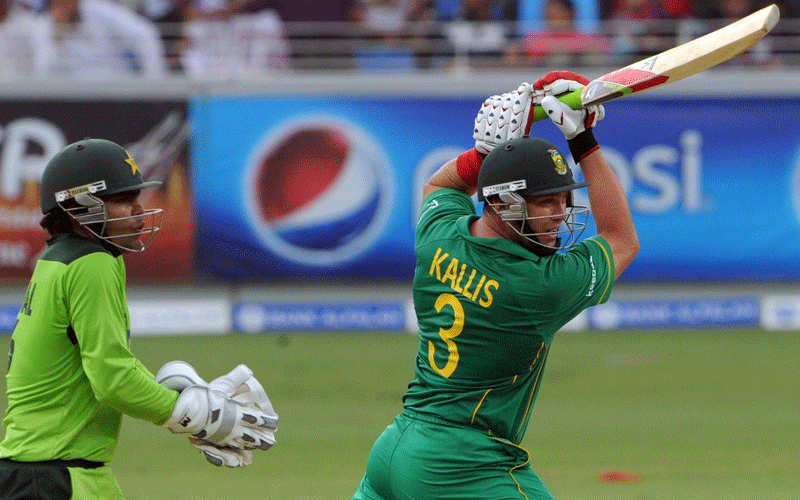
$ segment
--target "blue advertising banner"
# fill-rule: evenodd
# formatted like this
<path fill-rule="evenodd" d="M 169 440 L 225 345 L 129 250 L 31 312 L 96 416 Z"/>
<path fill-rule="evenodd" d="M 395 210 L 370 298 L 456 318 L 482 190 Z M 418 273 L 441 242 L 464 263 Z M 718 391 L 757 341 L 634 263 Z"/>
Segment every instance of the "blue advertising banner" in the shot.
<path fill-rule="evenodd" d="M 16 325 L 17 317 L 21 307 L 21 304 L 12 304 L 8 305 L 0 305 L 0 333 L 11 333 Z"/>
<path fill-rule="evenodd" d="M 204 97 L 189 104 L 194 130 L 191 146 L 197 227 L 197 265 L 200 276 L 243 280 L 288 277 L 412 277 L 414 268 L 413 235 L 423 183 L 438 167 L 472 145 L 473 118 L 484 98 L 306 97 Z M 642 246 L 639 256 L 622 276 L 627 281 L 701 281 L 786 280 L 800 278 L 800 114 L 795 99 L 771 98 L 681 99 L 636 96 L 606 104 L 607 117 L 596 126 L 596 136 L 628 195 Z M 549 122 L 534 123 L 532 133 L 553 142 L 569 155 L 563 135 Z M 576 197 L 586 202 L 585 190 Z"/>
<path fill-rule="evenodd" d="M 303 331 L 349 331 L 353 330 L 374 331 L 399 331 L 406 329 L 406 306 L 403 302 L 385 303 L 375 303 L 366 301 L 355 303 L 296 303 L 280 304 L 253 302 L 245 302 L 233 304 L 233 326 L 235 330 L 248 333 L 294 330 Z"/>
<path fill-rule="evenodd" d="M 625 328 L 698 328 L 721 327 L 757 327 L 761 319 L 761 301 L 754 297 L 737 297 L 735 298 L 709 298 L 689 299 L 613 301 L 587 309 L 589 327 L 593 329 L 606 330 Z"/>

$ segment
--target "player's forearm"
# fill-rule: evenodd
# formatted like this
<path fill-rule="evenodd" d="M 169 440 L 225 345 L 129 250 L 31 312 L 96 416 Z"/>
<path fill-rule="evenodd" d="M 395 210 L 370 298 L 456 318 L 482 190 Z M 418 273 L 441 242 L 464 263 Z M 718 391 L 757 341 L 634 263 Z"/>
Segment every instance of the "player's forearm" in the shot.
<path fill-rule="evenodd" d="M 426 184 L 423 191 L 423 199 L 435 191 L 443 188 L 454 189 L 465 193 L 471 196 L 476 192 L 476 188 L 474 184 L 464 179 L 463 176 L 470 177 L 467 173 L 465 176 L 466 169 L 475 169 L 475 173 L 480 167 L 480 163 L 474 164 L 467 166 L 464 165 L 464 154 L 459 157 L 449 161 L 433 174 Z M 459 161 L 461 164 L 459 169 Z"/>
<path fill-rule="evenodd" d="M 639 242 L 627 199 L 623 187 L 599 150 L 595 150 L 581 160 L 580 164 L 585 180 L 592 183 L 587 189 L 591 206 L 592 214 L 595 220 L 598 235 L 606 239 L 611 247 L 615 264 L 615 279 L 628 266 L 638 252 L 639 248 Z"/>

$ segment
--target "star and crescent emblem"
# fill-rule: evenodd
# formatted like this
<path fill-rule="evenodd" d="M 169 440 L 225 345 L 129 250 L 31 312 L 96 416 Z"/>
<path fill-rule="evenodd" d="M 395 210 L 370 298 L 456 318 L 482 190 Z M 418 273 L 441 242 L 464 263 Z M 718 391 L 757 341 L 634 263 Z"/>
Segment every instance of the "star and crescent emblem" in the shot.
<path fill-rule="evenodd" d="M 135 175 L 139 170 L 134 159 L 130 156 L 130 154 L 126 152 L 127 156 L 127 157 L 124 161 L 130 165 L 132 170 L 132 175 Z"/>

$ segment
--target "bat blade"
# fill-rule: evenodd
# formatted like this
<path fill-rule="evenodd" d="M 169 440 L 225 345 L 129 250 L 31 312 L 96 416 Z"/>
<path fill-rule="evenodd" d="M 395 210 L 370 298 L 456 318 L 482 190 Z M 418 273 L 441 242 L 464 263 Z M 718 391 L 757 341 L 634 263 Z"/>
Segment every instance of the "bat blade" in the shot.
<path fill-rule="evenodd" d="M 676 81 L 706 70 L 730 59 L 752 47 L 774 28 L 779 19 L 779 8 L 773 4 L 722 28 L 691 41 L 602 76 L 589 83 L 581 93 L 581 102 L 583 107 L 600 104 L 638 92 Z"/>

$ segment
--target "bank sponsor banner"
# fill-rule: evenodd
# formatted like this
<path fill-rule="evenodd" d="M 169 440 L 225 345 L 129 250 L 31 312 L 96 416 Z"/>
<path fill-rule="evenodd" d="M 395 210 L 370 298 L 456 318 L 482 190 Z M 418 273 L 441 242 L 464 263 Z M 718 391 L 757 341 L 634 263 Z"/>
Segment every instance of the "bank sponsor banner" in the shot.
<path fill-rule="evenodd" d="M 407 317 L 406 306 L 403 301 L 393 302 L 300 303 L 272 303 L 246 302 L 238 303 L 233 306 L 233 325 L 235 330 L 250 333 L 277 331 L 350 331 L 354 330 L 367 331 L 398 331 L 407 329 L 406 321 Z"/>
<path fill-rule="evenodd" d="M 763 297 L 762 310 L 763 310 L 761 326 L 768 330 L 800 330 L 800 295 L 767 295 Z"/>
<path fill-rule="evenodd" d="M 0 278 L 18 278 L 22 280 L 30 277 L 35 262 L 45 245 L 47 234 L 38 224 L 41 217 L 39 195 L 39 181 L 49 159 L 68 144 L 87 137 L 110 139 L 124 146 L 134 159 L 146 180 L 157 180 L 163 183 L 161 187 L 144 190 L 139 198 L 146 207 L 164 209 L 162 230 L 145 254 L 130 254 L 126 259 L 129 278 L 184 278 L 192 275 L 194 227 L 188 178 L 188 121 L 185 101 L 127 101 L 43 100 L 7 100 L 0 101 Z"/>
<path fill-rule="evenodd" d="M 735 297 L 733 298 L 710 298 L 620 301 L 614 300 L 588 309 L 588 323 L 591 328 L 599 330 L 655 328 L 703 328 L 726 327 L 758 327 L 761 316 L 761 301 L 755 297 Z"/>
<path fill-rule="evenodd" d="M 193 181 L 198 219 L 198 268 L 201 275 L 237 279 L 308 276 L 337 277 L 411 277 L 414 269 L 413 233 L 425 179 L 446 161 L 472 146 L 472 122 L 483 96 L 468 99 L 355 97 L 305 98 L 202 98 L 190 105 L 196 130 L 191 150 L 195 161 Z M 800 117 L 795 100 L 771 98 L 688 99 L 633 97 L 607 104 L 607 117 L 596 126 L 596 134 L 629 199 L 641 242 L 641 253 L 621 279 L 630 281 L 800 279 L 800 153 Z M 530 132 L 554 142 L 569 156 L 563 136 L 550 122 L 538 122 Z M 585 191 L 577 195 L 577 202 L 587 202 Z"/>
<path fill-rule="evenodd" d="M 145 300 L 141 299 L 129 301 L 129 310 L 131 322 L 131 335 L 136 336 L 176 335 L 189 334 L 217 334 L 228 333 L 231 329 L 231 305 L 229 300 L 221 298 L 191 299 L 174 299 L 165 298 L 159 299 Z"/>

